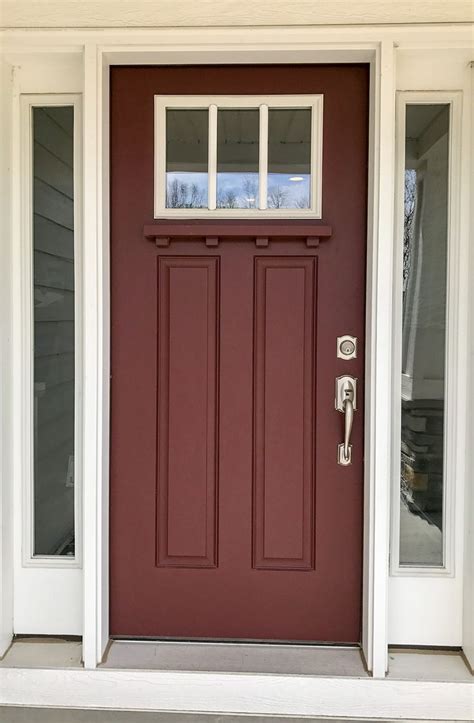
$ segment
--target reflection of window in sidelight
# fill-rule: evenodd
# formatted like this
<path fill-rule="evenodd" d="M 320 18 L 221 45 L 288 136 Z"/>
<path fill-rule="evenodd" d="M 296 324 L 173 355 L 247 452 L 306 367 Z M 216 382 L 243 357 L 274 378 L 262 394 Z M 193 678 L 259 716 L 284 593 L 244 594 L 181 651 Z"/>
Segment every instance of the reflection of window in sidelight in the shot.
<path fill-rule="evenodd" d="M 74 107 L 45 106 L 32 108 L 33 136 L 33 217 L 34 353 L 34 555 L 75 555 L 74 520 L 75 344 L 74 238 Z"/>
<path fill-rule="evenodd" d="M 410 104 L 406 110 L 404 224 L 403 247 L 403 287 L 401 436 L 400 562 L 401 566 L 427 566 L 440 567 L 444 565 L 443 523 L 444 511 L 444 426 L 447 261 L 448 184 L 449 168 L 449 106 L 445 104 Z"/>

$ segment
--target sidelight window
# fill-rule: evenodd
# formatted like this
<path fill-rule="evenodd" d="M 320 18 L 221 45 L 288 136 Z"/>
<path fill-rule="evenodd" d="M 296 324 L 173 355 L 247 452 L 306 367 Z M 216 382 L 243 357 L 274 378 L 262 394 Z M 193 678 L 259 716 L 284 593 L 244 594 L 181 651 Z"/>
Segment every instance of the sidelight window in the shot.
<path fill-rule="evenodd" d="M 451 146 L 451 103 L 420 102 L 406 104 L 403 108 L 404 146 L 403 165 L 400 169 L 400 188 L 401 214 L 398 241 L 401 245 L 400 291 L 401 301 L 400 331 L 401 335 L 399 443 L 399 508 L 395 540 L 394 561 L 401 571 L 413 571 L 417 568 L 447 569 L 450 564 L 449 557 L 451 489 L 447 460 L 448 371 L 449 342 L 448 333 L 449 292 L 448 281 L 448 255 L 450 226 Z"/>
<path fill-rule="evenodd" d="M 78 415 L 76 370 L 79 351 L 77 313 L 77 234 L 80 221 L 78 210 L 78 149 L 80 126 L 78 103 L 75 99 L 63 104 L 54 100 L 28 106 L 29 189 L 27 201 L 29 208 L 28 256 L 31 260 L 31 286 L 29 291 L 31 316 L 26 347 L 32 348 L 30 380 L 31 396 L 28 403 L 31 428 L 32 461 L 31 482 L 26 489 L 26 509 L 29 519 L 25 520 L 24 555 L 25 564 L 45 562 L 45 558 L 63 565 L 68 559 L 73 565 L 78 563 L 78 459 L 76 443 Z"/>
<path fill-rule="evenodd" d="M 233 98 L 175 97 L 155 96 L 155 217 L 191 216 L 236 217 L 274 216 L 301 217 L 321 218 L 322 109 L 322 96 L 271 96 L 265 97 L 241 96 Z"/>

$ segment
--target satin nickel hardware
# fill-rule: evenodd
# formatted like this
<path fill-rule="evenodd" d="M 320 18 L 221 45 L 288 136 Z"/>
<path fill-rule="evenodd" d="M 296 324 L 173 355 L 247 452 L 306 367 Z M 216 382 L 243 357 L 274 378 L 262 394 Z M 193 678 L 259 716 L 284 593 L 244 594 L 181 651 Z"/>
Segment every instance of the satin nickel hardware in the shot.
<path fill-rule="evenodd" d="M 344 414 L 344 442 L 338 445 L 338 464 L 345 466 L 352 464 L 352 446 L 350 443 L 354 416 L 354 412 L 357 408 L 357 378 L 345 375 L 336 378 L 336 389 L 335 406 L 336 410 Z"/>
<path fill-rule="evenodd" d="M 344 335 L 337 338 L 337 357 L 346 360 L 353 359 L 357 357 L 357 338 L 353 336 L 348 335 Z"/>

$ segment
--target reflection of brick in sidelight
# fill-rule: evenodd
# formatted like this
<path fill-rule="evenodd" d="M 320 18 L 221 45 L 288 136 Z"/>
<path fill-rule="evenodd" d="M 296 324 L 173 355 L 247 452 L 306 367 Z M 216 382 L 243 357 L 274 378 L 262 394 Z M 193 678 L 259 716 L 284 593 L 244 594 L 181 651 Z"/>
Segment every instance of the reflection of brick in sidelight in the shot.
<path fill-rule="evenodd" d="M 429 513 L 429 520 L 441 529 L 442 525 L 443 490 L 443 441 L 444 401 L 437 399 L 402 401 L 402 433 L 401 470 L 402 492 L 411 510 L 416 514 Z"/>

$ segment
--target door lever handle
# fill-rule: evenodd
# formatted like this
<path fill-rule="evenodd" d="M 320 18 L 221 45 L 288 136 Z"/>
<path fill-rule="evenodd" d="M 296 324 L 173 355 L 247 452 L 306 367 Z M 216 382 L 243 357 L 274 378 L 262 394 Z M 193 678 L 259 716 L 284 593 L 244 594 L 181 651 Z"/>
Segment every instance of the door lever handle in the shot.
<path fill-rule="evenodd" d="M 343 466 L 350 465 L 352 461 L 352 446 L 350 443 L 354 417 L 354 412 L 356 409 L 356 401 L 357 379 L 349 376 L 343 376 L 336 379 L 336 393 L 335 406 L 337 410 L 344 414 L 344 442 L 338 445 L 338 463 Z"/>
<path fill-rule="evenodd" d="M 345 417 L 344 432 L 343 455 L 344 462 L 339 462 L 342 464 L 349 464 L 351 461 L 351 453 L 352 445 L 350 445 L 350 441 L 352 429 L 354 413 L 354 409 L 352 400 L 349 396 L 344 402 L 344 413 Z"/>

